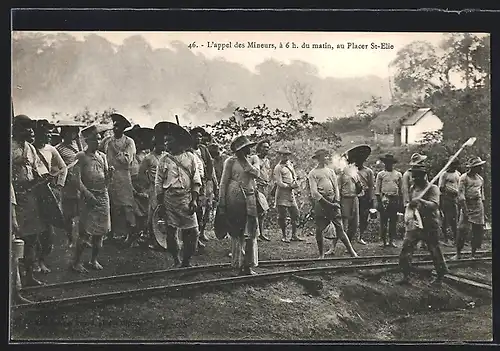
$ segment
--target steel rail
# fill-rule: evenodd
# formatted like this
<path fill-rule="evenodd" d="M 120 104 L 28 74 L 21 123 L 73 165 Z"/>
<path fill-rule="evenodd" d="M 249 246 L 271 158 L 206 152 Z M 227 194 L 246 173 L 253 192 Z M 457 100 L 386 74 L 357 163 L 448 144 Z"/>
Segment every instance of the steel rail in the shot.
<path fill-rule="evenodd" d="M 399 267 L 399 263 L 379 263 L 375 264 L 334 266 L 307 268 L 275 272 L 264 273 L 256 275 L 231 277 L 168 285 L 156 286 L 152 287 L 95 294 L 68 298 L 64 298 L 53 300 L 48 300 L 25 304 L 20 304 L 13 307 L 15 311 L 32 310 L 51 308 L 60 308 L 69 305 L 72 307 L 83 304 L 110 301 L 126 298 L 134 298 L 161 293 L 164 295 L 170 293 L 177 293 L 181 291 L 191 290 L 203 288 L 212 288 L 232 284 L 245 284 L 267 280 L 273 280 L 295 275 L 310 275 L 335 272 L 348 272 L 360 270 L 367 270 Z M 485 258 L 462 259 L 451 261 L 447 264 L 453 265 L 476 262 L 492 261 L 491 257 Z M 413 266 L 421 266 L 432 265 L 433 261 L 421 261 L 412 263 Z"/>
<path fill-rule="evenodd" d="M 102 277 L 70 281 L 27 287 L 23 287 L 21 291 L 26 292 L 37 291 L 89 284 L 97 283 L 125 281 L 137 279 L 137 280 L 153 278 L 157 276 L 166 275 L 189 274 L 216 271 L 219 270 L 232 270 L 231 263 L 205 265 L 185 268 L 174 268 L 150 271 L 124 274 L 120 275 Z M 313 264 L 336 262 L 343 262 L 347 261 L 354 262 L 369 260 L 389 260 L 399 258 L 399 255 L 379 255 L 377 256 L 360 256 L 356 258 L 350 257 L 333 257 L 321 259 L 295 259 L 277 260 L 259 261 L 259 267 L 267 267 L 292 265 Z M 429 253 L 423 254 L 415 254 L 411 257 L 418 258 L 430 257 Z M 476 254 L 481 255 L 486 255 L 491 254 L 491 251 L 477 251 Z M 456 253 L 444 253 L 444 256 L 452 256 Z M 463 252 L 463 254 L 470 254 L 470 252 Z"/>

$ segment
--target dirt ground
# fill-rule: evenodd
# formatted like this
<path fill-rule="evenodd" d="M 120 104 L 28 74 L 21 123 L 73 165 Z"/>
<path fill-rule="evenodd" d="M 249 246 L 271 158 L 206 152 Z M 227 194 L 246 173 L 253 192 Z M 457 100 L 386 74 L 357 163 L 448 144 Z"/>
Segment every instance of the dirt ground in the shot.
<path fill-rule="evenodd" d="M 38 312 L 16 316 L 11 331 L 12 340 L 174 340 L 425 340 L 459 341 L 468 340 L 492 341 L 492 299 L 472 297 L 446 284 L 439 289 L 429 285 L 429 276 L 418 277 L 412 287 L 397 286 L 394 282 L 402 276 L 396 272 L 372 277 L 359 273 L 347 275 L 325 275 L 314 277 L 323 281 L 324 287 L 318 296 L 305 290 L 303 286 L 291 279 L 265 284 L 221 288 L 216 291 L 185 294 L 181 297 L 152 297 L 98 306 L 77 307 L 69 311 L 54 311 L 49 314 Z M 54 272 L 46 275 L 39 273 L 38 277 L 48 283 L 168 268 L 174 263 L 166 253 L 139 248 L 122 248 L 106 243 L 100 256 L 103 271 L 80 275 L 68 270 L 71 253 L 64 245 L 64 236 L 58 233 L 54 250 L 47 262 Z M 304 242 L 281 243 L 277 230 L 268 231 L 273 241 L 259 243 L 259 260 L 317 257 L 315 238 L 309 235 L 310 227 L 303 231 Z M 218 240 L 209 232 L 210 240 L 204 253 L 193 258 L 194 265 L 230 262 L 228 255 L 230 247 L 229 239 Z M 382 248 L 376 241 L 376 229 L 372 223 L 367 239 L 373 242 L 365 246 L 355 244 L 355 249 L 362 255 L 398 254 L 401 248 Z M 491 282 L 491 265 L 460 269 L 461 273 Z M 343 245 L 339 243 L 335 256 L 348 256 Z M 450 247 L 442 247 L 447 253 L 454 250 Z M 483 249 L 491 248 L 490 242 L 486 242 Z"/>

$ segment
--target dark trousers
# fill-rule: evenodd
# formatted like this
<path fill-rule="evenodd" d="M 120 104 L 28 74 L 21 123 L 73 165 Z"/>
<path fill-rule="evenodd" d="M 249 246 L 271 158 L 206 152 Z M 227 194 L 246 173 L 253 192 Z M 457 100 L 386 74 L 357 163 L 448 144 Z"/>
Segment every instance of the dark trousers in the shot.
<path fill-rule="evenodd" d="M 387 242 L 387 228 L 389 232 L 389 240 L 393 242 L 396 238 L 397 221 L 398 217 L 397 214 L 399 207 L 399 197 L 395 196 L 389 196 L 389 202 L 386 208 L 379 204 L 380 218 L 380 235 L 383 242 Z"/>
<path fill-rule="evenodd" d="M 369 213 L 372 204 L 372 200 L 366 196 L 362 196 L 364 197 L 359 197 L 359 238 L 362 239 L 362 235 L 366 230 L 368 225 Z"/>
<path fill-rule="evenodd" d="M 449 240 L 449 237 L 447 229 L 450 227 L 453 235 L 453 240 L 457 240 L 457 234 L 458 212 L 458 206 L 456 198 L 452 198 L 448 196 L 441 196 L 441 209 L 443 213 L 443 221 L 442 230 L 445 240 Z"/>
<path fill-rule="evenodd" d="M 399 258 L 399 264 L 406 278 L 409 276 L 411 268 L 411 258 L 418 242 L 421 240 L 425 242 L 430 253 L 438 276 L 441 277 L 448 273 L 448 269 L 443 254 L 439 245 L 439 230 L 433 230 L 429 231 L 424 229 L 424 230 L 406 231 L 402 249 Z"/>
<path fill-rule="evenodd" d="M 460 252 L 463 248 L 470 231 L 472 235 L 471 242 L 471 247 L 472 251 L 476 251 L 476 250 L 481 248 L 484 234 L 484 230 L 483 225 L 471 223 L 461 223 L 458 231 L 457 236 L 456 244 L 457 252 Z"/>

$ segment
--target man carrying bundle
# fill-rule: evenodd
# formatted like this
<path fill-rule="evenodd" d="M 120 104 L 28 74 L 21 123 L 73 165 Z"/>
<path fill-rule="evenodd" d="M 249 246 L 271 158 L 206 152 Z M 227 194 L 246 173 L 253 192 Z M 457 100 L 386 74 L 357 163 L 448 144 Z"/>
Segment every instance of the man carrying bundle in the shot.
<path fill-rule="evenodd" d="M 330 252 L 334 252 L 338 238 L 343 242 L 352 257 L 358 257 L 357 253 L 355 252 L 349 239 L 343 228 L 340 206 L 340 197 L 337 177 L 333 169 L 326 167 L 327 160 L 330 156 L 329 152 L 325 149 L 320 149 L 315 152 L 312 158 L 318 161 L 318 166 L 309 172 L 308 178 L 311 195 L 314 200 L 314 214 L 316 225 L 316 239 L 318 247 L 320 259 L 324 258 L 324 241 L 323 236 L 325 231 L 330 225 L 334 226 L 337 237 L 333 239 L 334 241 L 333 246 Z"/>
<path fill-rule="evenodd" d="M 193 142 L 190 133 L 179 125 L 168 122 L 159 122 L 154 129 L 156 138 L 162 135 L 166 138 L 168 152 L 161 157 L 158 164 L 155 182 L 155 189 L 161 217 L 165 219 L 167 235 L 167 248 L 173 257 L 175 266 L 189 267 L 191 257 L 195 253 L 198 240 L 198 223 L 196 213 L 199 193 L 202 183 L 200 172 L 194 154 L 188 151 Z M 177 230 L 182 238 L 183 244 L 183 256 L 182 263 L 179 256 L 180 246 L 177 236 Z"/>
<path fill-rule="evenodd" d="M 432 184 L 425 194 L 421 192 L 425 190 L 429 183 L 426 176 L 427 172 L 425 165 L 420 164 L 412 166 L 411 170 L 414 183 L 410 190 L 410 196 L 407 211 L 412 211 L 411 221 L 407 221 L 405 237 L 400 255 L 399 263 L 405 277 L 398 284 L 410 284 L 411 258 L 416 245 L 421 240 L 425 242 L 432 257 L 437 274 L 437 278 L 432 283 L 440 284 L 444 276 L 449 272 L 439 244 L 439 232 L 441 228 L 439 209 L 440 198 L 439 189 L 436 185 Z M 408 212 L 405 217 L 409 216 Z"/>
<path fill-rule="evenodd" d="M 52 190 L 55 194 L 58 201 L 61 201 L 61 191 L 65 184 L 67 175 L 66 164 L 55 147 L 49 144 L 50 136 L 49 137 L 50 130 L 54 127 L 46 120 L 37 120 L 35 123 L 35 139 L 33 145 L 34 146 L 38 156 L 43 164 L 47 173 L 52 174 L 62 170 L 62 173 L 52 182 L 50 184 Z M 38 265 L 33 269 L 46 273 L 52 272 L 46 265 L 45 259 L 51 252 L 53 248 L 53 242 L 54 228 L 48 224 L 47 229 L 40 234 L 39 239 Z"/>
<path fill-rule="evenodd" d="M 81 184 L 82 204 L 80 210 L 79 237 L 72 267 L 72 269 L 80 273 L 85 273 L 89 271 L 82 265 L 81 257 L 86 247 L 92 247 L 92 256 L 89 263 L 90 267 L 96 270 L 102 270 L 103 268 L 97 260 L 98 254 L 103 242 L 103 236 L 108 233 L 110 226 L 110 207 L 108 191 L 108 186 L 112 177 L 112 173 L 108 166 L 105 154 L 97 150 L 99 145 L 99 135 L 95 126 L 91 126 L 82 130 L 82 134 L 87 144 L 87 149 L 77 155 L 78 163 L 75 167 Z"/>
<path fill-rule="evenodd" d="M 78 179 L 74 174 L 74 167 L 67 171 L 66 181 L 61 193 L 61 204 L 62 210 L 66 224 L 66 232 L 68 239 L 68 244 L 71 249 L 74 245 L 73 238 L 77 235 L 78 229 L 79 197 L 80 199 Z M 67 166 L 76 160 L 76 154 L 83 150 L 79 141 L 79 129 L 85 125 L 69 120 L 58 121 L 55 127 L 60 127 L 60 134 L 63 141 L 55 147 Z"/>

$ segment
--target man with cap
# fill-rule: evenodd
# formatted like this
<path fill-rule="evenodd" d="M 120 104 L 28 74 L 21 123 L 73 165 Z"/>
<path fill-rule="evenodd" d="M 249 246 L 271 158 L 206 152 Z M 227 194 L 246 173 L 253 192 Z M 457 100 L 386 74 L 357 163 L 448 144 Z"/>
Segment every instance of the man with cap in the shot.
<path fill-rule="evenodd" d="M 158 163 L 160 159 L 165 153 L 165 144 L 164 135 L 162 134 L 154 135 L 157 134 L 153 131 L 154 136 L 152 141 L 153 149 L 144 159 L 141 163 L 139 169 L 139 175 L 140 182 L 143 186 L 148 196 L 148 207 L 147 230 L 152 241 L 149 246 L 152 249 L 156 247 L 154 244 L 154 235 L 152 229 L 152 224 L 153 212 L 158 206 L 155 191 L 155 181 Z"/>
<path fill-rule="evenodd" d="M 67 170 L 66 182 L 61 192 L 61 204 L 62 210 L 66 224 L 66 233 L 68 238 L 68 242 L 70 247 L 74 246 L 73 238 L 78 235 L 78 215 L 79 211 L 78 207 L 79 203 L 79 185 L 76 177 L 74 173 L 74 167 Z M 76 160 L 76 156 L 78 152 L 83 151 L 79 142 L 79 131 L 80 127 L 84 127 L 84 125 L 74 121 L 68 120 L 63 120 L 56 123 L 56 127 L 60 127 L 60 134 L 63 141 L 55 147 L 67 166 Z"/>
<path fill-rule="evenodd" d="M 461 174 L 457 169 L 459 164 L 459 160 L 455 159 L 444 173 L 440 176 L 438 185 L 441 192 L 440 201 L 441 199 L 440 207 L 443 214 L 443 225 L 442 230 L 444 237 L 444 244 L 449 246 L 450 242 L 448 232 L 448 227 L 450 227 L 453 235 L 452 238 L 453 242 L 456 243 L 457 234 L 458 212 L 458 185 Z"/>
<path fill-rule="evenodd" d="M 36 256 L 38 236 L 46 230 L 47 226 L 43 219 L 39 210 L 39 205 L 37 196 L 33 187 L 41 178 L 46 180 L 50 178 L 50 175 L 46 169 L 38 156 L 34 146 L 30 144 L 34 139 L 34 121 L 27 116 L 23 115 L 14 116 L 12 131 L 11 159 L 12 171 L 12 182 L 17 203 L 16 210 L 16 217 L 18 225 L 18 235 L 24 242 L 24 253 L 25 285 L 38 285 L 43 284 L 35 278 L 33 272 Z"/>
<path fill-rule="evenodd" d="M 231 149 L 235 154 L 225 161 L 220 187 L 219 203 L 218 208 L 219 215 L 226 218 L 228 232 L 231 237 L 232 267 L 239 269 L 239 275 L 254 275 L 253 267 L 258 266 L 258 245 L 257 238 L 259 233 L 258 216 L 258 210 L 255 179 L 259 177 L 259 165 L 249 157 L 251 148 L 257 143 L 250 141 L 244 134 L 234 138 L 231 144 Z"/>
<path fill-rule="evenodd" d="M 200 190 L 200 195 L 198 204 L 197 215 L 199 225 L 200 239 L 204 241 L 208 241 L 208 238 L 205 234 L 205 228 L 209 218 L 211 207 L 211 203 L 213 200 L 214 196 L 218 191 L 217 186 L 217 182 L 214 182 L 214 172 L 213 161 L 209 151 L 205 145 L 203 144 L 204 140 L 208 134 L 202 127 L 195 127 L 190 131 L 193 141 L 193 146 L 192 150 L 197 158 L 200 169 L 200 174 L 202 178 L 202 186 Z"/>
<path fill-rule="evenodd" d="M 417 210 L 421 220 L 421 228 L 417 226 L 410 226 L 406 222 L 407 228 L 399 260 L 399 264 L 403 272 L 404 278 L 398 283 L 403 284 L 410 284 L 411 257 L 418 241 L 422 240 L 426 243 L 433 260 L 437 276 L 433 283 L 441 283 L 444 276 L 449 272 L 439 244 L 439 232 L 441 228 L 439 209 L 439 188 L 434 184 L 422 195 L 429 183 L 426 176 L 427 172 L 426 167 L 421 164 L 417 164 L 412 166 L 411 170 L 414 183 L 410 190 L 410 195 L 407 212 L 411 209 L 413 218 L 417 215 Z"/>
<path fill-rule="evenodd" d="M 147 220 L 149 204 L 146 184 L 143 183 L 143 178 L 139 176 L 139 171 L 140 165 L 150 150 L 154 132 L 152 128 L 145 128 L 135 125 L 134 127 L 124 132 L 125 135 L 133 139 L 135 143 L 137 151 L 130 170 L 133 188 L 135 203 L 135 211 L 137 226 L 137 231 L 134 236 L 130 235 L 126 244 L 132 246 L 138 246 L 139 233 L 143 233 L 144 236 L 147 226 Z"/>
<path fill-rule="evenodd" d="M 334 170 L 326 166 L 327 161 L 331 154 L 325 149 L 318 149 L 312 157 L 319 163 L 314 169 L 309 172 L 308 177 L 309 186 L 313 202 L 314 214 L 316 225 L 316 237 L 320 258 L 324 258 L 324 243 L 323 234 L 330 224 L 334 226 L 336 235 L 334 239 L 333 248 L 329 251 L 334 252 L 338 238 L 343 242 L 352 257 L 357 257 L 357 253 L 355 252 L 349 239 L 343 228 L 342 218 L 340 208 L 340 197 L 338 181 Z"/>
<path fill-rule="evenodd" d="M 392 154 L 386 154 L 381 160 L 385 166 L 385 170 L 377 174 L 375 192 L 377 199 L 377 203 L 380 214 L 380 232 L 383 243 L 383 247 L 389 247 L 387 246 L 397 247 L 394 241 L 396 237 L 397 214 L 401 203 L 402 189 L 402 174 L 392 168 L 397 161 Z M 389 242 L 387 236 L 387 230 L 389 226 Z"/>
<path fill-rule="evenodd" d="M 114 169 L 112 179 L 109 188 L 111 210 L 112 236 L 119 240 L 125 237 L 126 242 L 130 242 L 134 238 L 138 236 L 137 229 L 136 215 L 135 213 L 136 207 L 131 176 L 131 170 L 136 152 L 136 148 L 134 140 L 124 134 L 124 130 L 132 125 L 124 116 L 115 113 L 110 116 L 113 122 L 113 134 L 106 146 L 105 152 L 107 156 L 108 165 Z"/>
<path fill-rule="evenodd" d="M 43 164 L 47 173 L 52 174 L 62 170 L 62 172 L 50 185 L 56 196 L 59 201 L 61 200 L 61 191 L 65 184 L 67 174 L 66 165 L 56 148 L 48 143 L 50 139 L 49 132 L 55 126 L 46 120 L 37 120 L 35 123 L 35 139 L 33 143 L 38 156 Z M 53 249 L 53 244 L 52 239 L 54 232 L 53 226 L 47 225 L 47 229 L 40 234 L 39 239 L 38 265 L 34 265 L 36 271 L 40 270 L 44 273 L 49 273 L 50 269 L 46 266 L 45 259 Z"/>
<path fill-rule="evenodd" d="M 260 207 L 266 209 L 259 212 L 259 229 L 260 234 L 258 238 L 260 240 L 270 241 L 270 238 L 264 235 L 264 226 L 263 226 L 266 213 L 269 208 L 267 201 L 269 191 L 268 191 L 271 178 L 271 165 L 269 160 L 268 155 L 270 148 L 270 141 L 266 139 L 257 143 L 256 148 L 257 154 L 250 157 L 254 160 L 251 162 L 258 164 L 260 172 L 259 174 L 259 178 L 256 179 L 257 187 L 258 192 L 260 193 L 259 198 L 263 203 Z"/>
<path fill-rule="evenodd" d="M 165 136 L 168 151 L 159 159 L 155 181 L 155 191 L 161 217 L 165 219 L 167 226 L 167 248 L 173 257 L 175 266 L 189 267 L 191 258 L 196 250 L 198 239 L 198 223 L 196 213 L 199 194 L 202 182 L 195 155 L 187 150 L 192 146 L 192 138 L 188 131 L 176 124 L 168 122 L 159 122 L 155 127 L 155 138 Z M 180 246 L 177 237 L 177 231 L 180 231 L 179 235 L 183 242 L 183 256 L 182 263 L 179 256 Z"/>
<path fill-rule="evenodd" d="M 275 167 L 273 173 L 273 177 L 277 187 L 275 197 L 275 202 L 278 212 L 278 223 L 282 233 L 282 241 L 287 243 L 291 242 L 286 233 L 286 224 L 287 212 L 289 213 L 291 221 L 292 233 L 291 241 L 303 241 L 304 239 L 297 237 L 297 222 L 300 215 L 296 201 L 294 191 L 299 187 L 296 174 L 292 163 L 289 159 L 291 152 L 287 147 L 282 146 L 278 151 L 280 158 L 280 162 Z"/>
<path fill-rule="evenodd" d="M 484 191 L 484 179 L 480 174 L 486 161 L 484 161 L 479 157 L 471 157 L 467 163 L 468 171 L 459 177 L 458 192 L 458 199 L 461 210 L 458 233 L 456 243 L 456 255 L 451 259 L 459 259 L 468 233 L 472 232 L 471 245 L 472 258 L 474 257 L 477 250 L 481 248 L 484 232 L 485 217 L 484 202 L 485 198 Z"/>
<path fill-rule="evenodd" d="M 81 185 L 82 205 L 80 209 L 79 224 L 79 234 L 72 269 L 80 273 L 86 273 L 87 269 L 82 265 L 81 258 L 86 247 L 92 247 L 92 254 L 89 266 L 96 270 L 102 270 L 103 268 L 97 259 L 100 248 L 102 248 L 103 236 L 108 233 L 110 226 L 110 205 L 108 191 L 108 186 L 112 178 L 112 171 L 108 166 L 106 155 L 98 150 L 100 137 L 95 126 L 93 125 L 82 130 L 82 135 L 87 145 L 86 150 L 77 154 L 78 163 L 75 167 Z"/>

